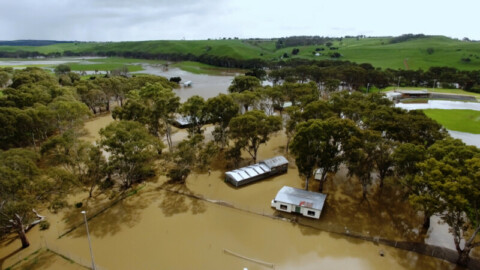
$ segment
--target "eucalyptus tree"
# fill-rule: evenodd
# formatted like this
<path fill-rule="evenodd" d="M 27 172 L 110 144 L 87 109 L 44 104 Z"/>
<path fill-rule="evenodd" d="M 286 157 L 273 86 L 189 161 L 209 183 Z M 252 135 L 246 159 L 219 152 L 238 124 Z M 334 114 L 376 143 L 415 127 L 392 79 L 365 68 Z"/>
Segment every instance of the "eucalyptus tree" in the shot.
<path fill-rule="evenodd" d="M 261 83 L 259 79 L 257 77 L 251 76 L 240 75 L 235 77 L 232 82 L 228 89 L 230 93 L 240 93 L 248 90 L 249 91 L 254 91 L 256 88 L 261 87 Z"/>
<path fill-rule="evenodd" d="M 128 188 L 134 183 L 142 180 L 154 174 L 154 168 L 153 161 L 161 152 L 163 145 L 156 137 L 152 136 L 142 124 L 134 121 L 116 121 L 106 127 L 101 129 L 99 133 L 101 137 L 98 145 L 104 150 L 110 154 L 108 161 L 108 166 L 113 175 L 118 177 L 122 184 L 122 188 Z"/>
<path fill-rule="evenodd" d="M 205 105 L 207 114 L 207 118 L 209 122 L 216 124 L 213 133 L 212 133 L 216 142 L 220 142 L 221 147 L 224 148 L 228 144 L 227 140 L 228 128 L 230 121 L 233 117 L 237 116 L 239 112 L 239 108 L 232 97 L 230 95 L 220 94 L 218 96 L 211 98 L 207 100 Z"/>
<path fill-rule="evenodd" d="M 38 214 L 35 208 L 44 205 L 48 205 L 63 199 L 71 186 L 70 179 L 61 176 L 55 173 L 55 169 L 49 169 L 45 172 L 40 169 L 37 164 L 39 160 L 36 153 L 25 149 L 11 149 L 7 151 L 0 152 L 0 234 L 5 235 L 5 234 L 14 233 L 18 234 L 22 244 L 22 248 L 28 247 L 30 243 L 27 237 L 26 232 L 34 225 L 45 218 Z"/>
<path fill-rule="evenodd" d="M 229 125 L 230 135 L 237 145 L 247 151 L 252 158 L 254 163 L 256 163 L 257 155 L 258 150 L 261 144 L 265 144 L 273 133 L 280 130 L 282 127 L 282 121 L 280 117 L 274 116 L 268 116 L 262 111 L 255 110 L 244 113 L 245 114 L 232 118 Z"/>
<path fill-rule="evenodd" d="M 296 163 L 300 174 L 304 176 L 306 181 L 305 188 L 308 189 L 309 180 L 313 176 L 315 169 L 320 169 L 321 173 L 319 191 L 323 192 L 323 185 L 327 178 L 327 173 L 336 173 L 341 165 L 345 160 L 344 153 L 350 152 L 347 146 L 352 145 L 351 141 L 360 136 L 360 131 L 351 120 L 332 117 L 325 120 L 319 120 L 315 119 L 304 122 L 297 125 L 297 131 L 292 140 L 290 145 L 290 149 L 295 158 Z"/>
<path fill-rule="evenodd" d="M 180 98 L 165 84 L 159 82 L 152 84 L 148 83 L 139 90 L 130 91 L 127 101 L 123 107 L 117 107 L 112 114 L 115 119 L 130 120 L 138 121 L 147 126 L 150 133 L 155 136 L 160 137 L 165 136 L 170 151 L 174 150 L 171 136 L 172 134 L 172 130 L 171 123 L 174 121 L 180 106 Z"/>
<path fill-rule="evenodd" d="M 202 133 L 201 128 L 205 124 L 207 116 L 207 110 L 205 100 L 201 97 L 197 95 L 194 95 L 181 105 L 179 110 L 182 115 L 189 121 L 188 131 L 191 136 Z"/>

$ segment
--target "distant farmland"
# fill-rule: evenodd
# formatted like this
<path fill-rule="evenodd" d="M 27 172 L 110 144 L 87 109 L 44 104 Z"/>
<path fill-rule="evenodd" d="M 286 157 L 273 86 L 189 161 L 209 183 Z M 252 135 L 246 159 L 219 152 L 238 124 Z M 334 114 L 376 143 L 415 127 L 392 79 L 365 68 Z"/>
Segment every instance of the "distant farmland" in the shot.
<path fill-rule="evenodd" d="M 255 39 L 243 40 L 235 39 L 187 41 L 181 40 L 159 41 L 117 42 L 90 42 L 60 43 L 44 46 L 0 46 L 0 57 L 11 56 L 21 57 L 35 52 L 41 55 L 60 56 L 85 55 L 120 56 L 134 58 L 154 58 L 172 60 L 191 60 L 202 56 L 243 60 L 260 60 L 265 62 L 299 58 L 320 60 L 331 59 L 332 53 L 338 53 L 335 59 L 360 63 L 369 63 L 376 67 L 398 69 L 427 69 L 433 66 L 448 66 L 463 70 L 480 70 L 480 42 L 462 41 L 440 36 L 429 36 L 421 38 L 414 38 L 391 44 L 392 37 L 366 38 L 352 38 L 332 39 L 330 46 L 322 44 L 303 46 L 291 46 L 278 48 L 276 39 Z M 298 53 L 292 54 L 293 49 L 298 49 Z"/>

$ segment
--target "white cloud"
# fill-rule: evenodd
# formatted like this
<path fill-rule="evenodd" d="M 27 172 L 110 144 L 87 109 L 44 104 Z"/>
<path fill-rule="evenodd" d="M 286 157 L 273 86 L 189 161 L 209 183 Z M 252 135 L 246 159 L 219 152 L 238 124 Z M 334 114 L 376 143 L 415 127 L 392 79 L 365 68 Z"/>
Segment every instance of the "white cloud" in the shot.
<path fill-rule="evenodd" d="M 363 34 L 375 36 L 411 33 L 439 34 L 461 38 L 465 36 L 475 39 L 480 39 L 480 32 L 476 30 L 475 12 L 479 9 L 480 5 L 476 0 L 458 0 L 454 3 L 444 0 L 408 0 L 394 2 L 381 0 L 366 0 L 362 1 L 346 0 L 301 0 L 297 1 L 271 0 L 258 1 L 250 0 L 84 0 L 47 0 L 41 1 L 25 0 L 3 2 L 0 11 L 0 39 L 43 39 L 103 41 L 173 39 L 200 39 L 226 37 L 278 37 L 294 35 L 307 35 L 338 36 Z"/>

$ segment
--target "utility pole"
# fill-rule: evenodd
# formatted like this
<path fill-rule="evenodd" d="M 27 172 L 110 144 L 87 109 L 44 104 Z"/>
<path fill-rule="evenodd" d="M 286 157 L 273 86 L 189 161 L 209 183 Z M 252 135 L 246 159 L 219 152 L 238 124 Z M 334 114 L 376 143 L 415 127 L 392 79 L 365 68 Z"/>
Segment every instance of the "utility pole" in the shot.
<path fill-rule="evenodd" d="M 87 237 L 88 239 L 90 252 L 92 264 L 92 270 L 96 270 L 96 269 L 94 261 L 94 257 L 92 249 L 90 237 L 89 232 L 88 224 L 87 222 L 86 211 L 81 211 L 84 217 L 85 226 L 86 226 Z"/>

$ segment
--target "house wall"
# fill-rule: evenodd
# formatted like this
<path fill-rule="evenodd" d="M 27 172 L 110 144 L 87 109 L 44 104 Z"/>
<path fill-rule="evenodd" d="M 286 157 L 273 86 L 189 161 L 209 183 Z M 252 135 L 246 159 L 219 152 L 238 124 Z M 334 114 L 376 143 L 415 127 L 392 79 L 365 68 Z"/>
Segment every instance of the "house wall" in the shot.
<path fill-rule="evenodd" d="M 290 212 L 295 212 L 296 207 L 300 207 L 300 213 L 304 216 L 312 218 L 319 219 L 320 217 L 321 211 L 314 209 L 304 207 L 286 203 L 282 202 L 280 202 L 272 201 L 271 205 L 277 210 L 292 213 Z"/>

